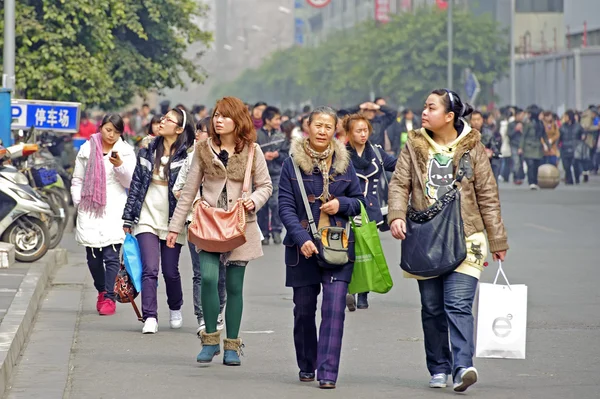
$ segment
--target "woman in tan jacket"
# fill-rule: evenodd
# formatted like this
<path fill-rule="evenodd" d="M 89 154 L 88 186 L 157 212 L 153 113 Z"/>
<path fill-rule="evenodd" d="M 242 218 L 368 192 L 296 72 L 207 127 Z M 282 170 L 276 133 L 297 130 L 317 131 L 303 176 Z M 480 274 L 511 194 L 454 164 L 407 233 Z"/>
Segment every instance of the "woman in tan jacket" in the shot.
<path fill-rule="evenodd" d="M 226 265 L 226 279 L 227 303 L 225 318 L 227 337 L 224 341 L 225 353 L 223 363 L 227 365 L 241 365 L 240 356 L 242 344 L 239 334 L 243 305 L 242 293 L 245 269 L 248 262 L 263 255 L 258 226 L 256 222 L 256 213 L 268 200 L 272 192 L 272 185 L 264 156 L 259 146 L 255 145 L 256 133 L 244 103 L 235 97 L 225 97 L 217 102 L 212 116 L 208 139 L 198 142 L 187 179 L 169 227 L 168 245 L 174 245 L 176 236 L 184 229 L 187 216 L 201 184 L 202 184 L 202 200 L 207 206 L 231 209 L 242 196 L 243 183 L 250 146 L 254 146 L 255 151 L 252 169 L 250 194 L 244 205 L 248 214 L 246 228 L 246 243 L 228 253 L 214 253 L 203 251 L 199 253 L 202 278 L 201 296 L 206 330 L 201 332 L 202 350 L 197 357 L 198 363 L 210 363 L 214 357 L 220 353 L 220 331 L 216 330 L 219 311 L 218 279 L 220 264 Z"/>
<path fill-rule="evenodd" d="M 443 89 L 433 91 L 427 99 L 422 115 L 422 129 L 410 131 L 406 147 L 402 152 L 389 186 L 389 210 L 388 219 L 392 235 L 397 239 L 403 240 L 407 231 L 406 218 L 409 203 L 416 211 L 426 210 L 451 189 L 455 181 L 458 164 L 465 153 L 469 155 L 464 177 L 458 184 L 461 190 L 461 212 L 467 248 L 467 257 L 453 272 L 429 279 L 419 278 L 418 283 L 421 296 L 423 325 L 427 366 L 431 375 L 430 388 L 446 388 L 447 377 L 452 373 L 455 391 L 462 392 L 477 381 L 477 371 L 473 366 L 474 344 L 474 322 L 472 312 L 472 305 L 479 278 L 489 249 L 495 260 L 504 260 L 508 247 L 506 234 L 501 216 L 497 185 L 479 132 L 473 129 L 462 119 L 473 111 L 471 105 L 463 104 L 455 92 Z M 407 273 L 406 277 L 416 277 Z"/>

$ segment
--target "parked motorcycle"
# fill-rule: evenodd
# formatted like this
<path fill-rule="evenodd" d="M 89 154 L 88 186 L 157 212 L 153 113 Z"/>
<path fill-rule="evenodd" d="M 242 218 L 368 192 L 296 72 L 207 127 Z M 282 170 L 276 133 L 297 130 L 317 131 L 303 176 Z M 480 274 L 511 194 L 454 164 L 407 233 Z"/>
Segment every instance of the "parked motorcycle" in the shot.
<path fill-rule="evenodd" d="M 0 146 L 0 240 L 13 244 L 15 248 L 15 256 L 18 261 L 25 262 L 33 262 L 38 260 L 47 253 L 50 243 L 50 234 L 47 226 L 53 215 L 50 205 L 43 200 L 40 195 L 29 186 L 27 177 L 21 173 L 13 166 L 3 164 L 11 157 L 8 150 Z"/>

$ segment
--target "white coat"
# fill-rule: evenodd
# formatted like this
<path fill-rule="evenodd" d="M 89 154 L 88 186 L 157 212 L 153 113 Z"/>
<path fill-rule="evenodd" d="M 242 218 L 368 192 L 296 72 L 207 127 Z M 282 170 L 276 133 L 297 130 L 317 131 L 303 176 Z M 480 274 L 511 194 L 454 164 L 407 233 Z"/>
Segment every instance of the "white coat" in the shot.
<path fill-rule="evenodd" d="M 106 204 L 104 217 L 97 218 L 90 213 L 79 208 L 83 182 L 90 155 L 91 146 L 89 141 L 85 142 L 81 147 L 77 157 L 71 185 L 71 192 L 74 204 L 77 209 L 77 225 L 75 237 L 77 242 L 85 247 L 101 248 L 115 244 L 122 244 L 125 237 L 123 229 L 122 215 L 127 198 L 126 189 L 129 188 L 136 165 L 136 157 L 133 147 L 122 140 L 118 140 L 111 151 L 117 151 L 123 163 L 120 167 L 116 168 L 109 162 L 110 153 L 103 157 L 106 175 Z"/>

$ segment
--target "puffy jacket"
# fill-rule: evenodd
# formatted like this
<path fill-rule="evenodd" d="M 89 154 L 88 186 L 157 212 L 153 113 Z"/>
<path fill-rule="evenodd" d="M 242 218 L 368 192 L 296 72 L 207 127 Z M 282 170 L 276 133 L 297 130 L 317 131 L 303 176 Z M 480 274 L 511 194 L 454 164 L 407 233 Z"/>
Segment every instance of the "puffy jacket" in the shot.
<path fill-rule="evenodd" d="M 582 126 L 578 123 L 564 123 L 560 128 L 560 136 L 559 143 L 561 155 L 563 157 L 574 157 L 576 146 L 580 143 L 584 134 Z"/>
<path fill-rule="evenodd" d="M 283 133 L 276 131 L 267 131 L 265 126 L 257 131 L 257 144 L 259 144 L 263 153 L 277 151 L 280 156 L 267 162 L 268 170 L 271 177 L 275 184 L 281 174 L 282 167 L 285 160 L 289 157 L 290 141 L 286 139 L 285 135 Z"/>
<path fill-rule="evenodd" d="M 77 156 L 71 186 L 71 192 L 74 204 L 77 208 L 77 225 L 75 233 L 75 238 L 78 243 L 87 247 L 100 248 L 115 244 L 121 244 L 125 237 L 122 227 L 121 214 L 127 200 L 127 195 L 126 191 L 130 186 L 136 163 L 134 148 L 122 140 L 118 140 L 113 147 L 113 151 L 118 152 L 123 164 L 116 168 L 109 161 L 109 155 L 104 156 L 104 164 L 106 175 L 106 197 L 107 203 L 104 216 L 99 219 L 78 207 L 81 199 L 81 193 L 87 165 L 90 155 L 91 146 L 89 141 L 85 142 L 81 147 Z"/>
<path fill-rule="evenodd" d="M 523 157 L 526 159 L 542 159 L 544 155 L 543 145 L 542 142 L 546 135 L 544 126 L 542 122 L 538 120 L 533 120 L 523 126 L 523 134 L 521 138 L 520 147 L 523 152 Z"/>
<path fill-rule="evenodd" d="M 162 143 L 162 139 L 156 138 L 149 143 L 147 147 L 141 148 L 138 154 L 137 163 L 131 184 L 129 193 L 122 217 L 124 227 L 131 227 L 138 223 L 141 211 L 152 177 L 154 167 L 155 153 L 158 143 Z M 177 179 L 181 167 L 185 164 L 187 157 L 187 146 L 183 145 L 174 155 L 171 161 L 168 177 L 169 215 L 169 222 L 177 205 L 177 200 L 173 193 L 173 188 Z"/>

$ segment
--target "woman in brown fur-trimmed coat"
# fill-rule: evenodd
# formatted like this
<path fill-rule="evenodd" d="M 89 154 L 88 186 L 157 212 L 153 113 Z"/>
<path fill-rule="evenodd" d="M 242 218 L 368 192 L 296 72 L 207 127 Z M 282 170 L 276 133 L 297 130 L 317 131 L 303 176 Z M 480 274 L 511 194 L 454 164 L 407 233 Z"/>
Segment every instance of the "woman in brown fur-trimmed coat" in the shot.
<path fill-rule="evenodd" d="M 243 302 L 242 294 L 245 269 L 248 262 L 263 255 L 258 226 L 256 222 L 256 213 L 268 200 L 272 192 L 272 185 L 265 158 L 259 146 L 255 144 L 256 134 L 246 108 L 242 101 L 233 97 L 225 97 L 217 102 L 211 120 L 208 139 L 199 142 L 196 147 L 196 154 L 192 162 L 187 179 L 169 227 L 167 243 L 173 245 L 178 233 L 184 229 L 187 216 L 201 184 L 203 205 L 230 210 L 242 196 L 243 184 L 250 146 L 254 146 L 254 155 L 249 192 L 243 204 L 247 212 L 246 243 L 228 253 L 213 253 L 201 251 L 199 255 L 202 278 L 201 294 L 206 330 L 201 332 L 202 350 L 197 357 L 198 363 L 210 363 L 214 357 L 220 353 L 220 331 L 216 330 L 220 304 L 218 292 L 219 267 L 223 263 L 226 267 L 226 281 L 227 303 L 225 318 L 227 337 L 224 341 L 224 364 L 234 366 L 241 365 L 240 357 L 242 344 L 239 333 L 242 316 Z"/>
<path fill-rule="evenodd" d="M 389 210 L 388 219 L 392 235 L 401 240 L 406 237 L 406 216 L 409 199 L 412 207 L 419 211 L 427 209 L 446 194 L 453 186 L 459 163 L 464 154 L 469 153 L 471 165 L 459 185 L 461 189 L 461 213 L 467 245 L 467 258 L 454 271 L 441 276 L 425 279 L 416 277 L 405 272 L 405 276 L 417 278 L 421 297 L 423 326 L 427 366 L 432 377 L 429 384 L 433 389 L 446 387 L 448 376 L 452 373 L 455 391 L 462 392 L 477 381 L 477 371 L 473 366 L 474 344 L 474 325 L 472 306 L 478 282 L 488 250 L 493 254 L 494 260 L 504 260 L 508 247 L 506 234 L 501 216 L 498 189 L 485 148 L 480 140 L 480 133 L 469 126 L 463 118 L 473 111 L 471 105 L 463 104 L 455 92 L 447 90 L 435 90 L 428 96 L 422 115 L 422 128 L 409 133 L 406 149 L 402 151 L 389 187 Z"/>

